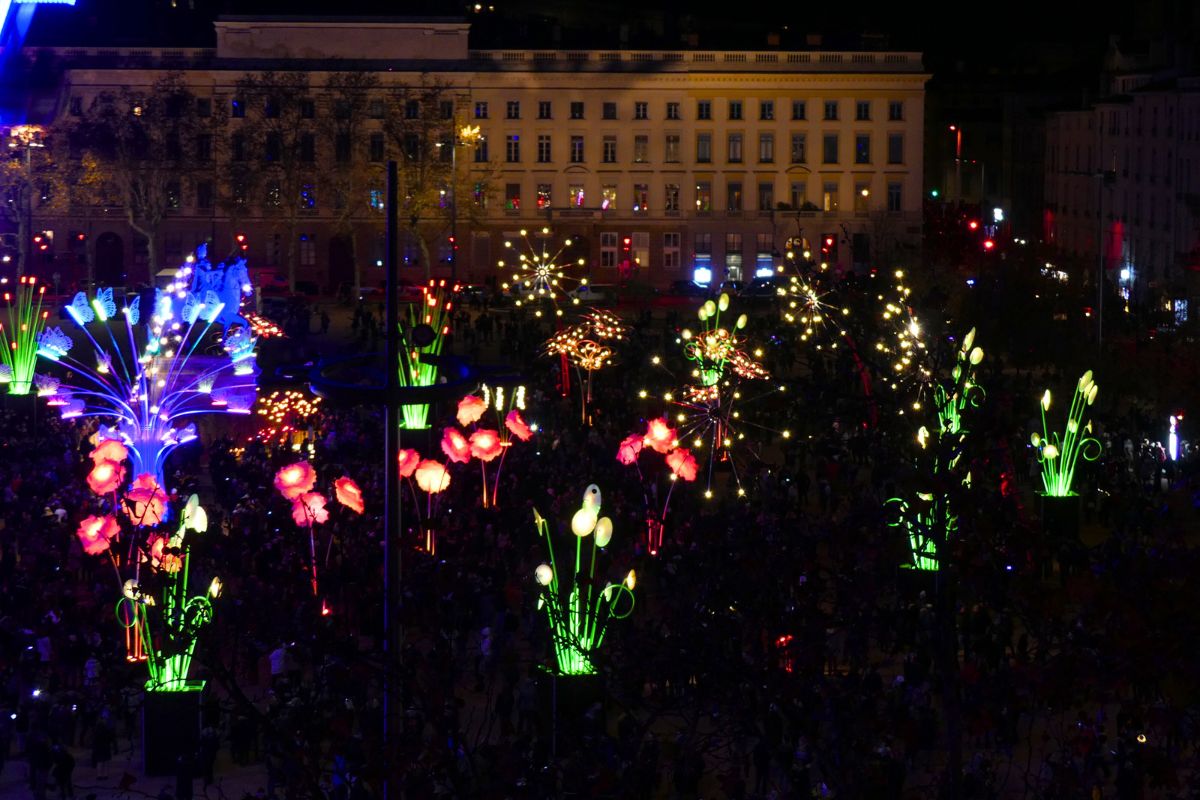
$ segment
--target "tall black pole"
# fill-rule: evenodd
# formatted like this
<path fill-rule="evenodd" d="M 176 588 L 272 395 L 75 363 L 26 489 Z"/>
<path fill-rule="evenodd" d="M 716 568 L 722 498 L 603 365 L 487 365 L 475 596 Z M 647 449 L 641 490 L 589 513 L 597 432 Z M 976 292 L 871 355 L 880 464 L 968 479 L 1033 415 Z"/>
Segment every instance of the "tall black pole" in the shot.
<path fill-rule="evenodd" d="M 399 734 L 401 693 L 400 656 L 400 607 L 401 553 L 400 549 L 401 521 L 400 507 L 401 501 L 398 467 L 400 422 L 398 401 L 399 387 L 398 373 L 400 338 L 398 319 L 398 251 L 399 239 L 397 189 L 397 163 L 388 161 L 386 191 L 386 346 L 384 370 L 386 377 L 384 451 L 384 598 L 384 651 L 383 734 L 385 753 L 383 795 L 384 800 L 400 797 L 399 787 L 393 788 L 389 772 Z"/>

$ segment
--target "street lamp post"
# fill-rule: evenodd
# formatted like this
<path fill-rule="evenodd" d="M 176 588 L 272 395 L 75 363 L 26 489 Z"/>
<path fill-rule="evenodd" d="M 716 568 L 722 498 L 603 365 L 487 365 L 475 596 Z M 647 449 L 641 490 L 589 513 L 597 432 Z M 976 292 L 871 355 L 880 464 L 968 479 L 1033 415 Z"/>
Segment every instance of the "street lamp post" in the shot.
<path fill-rule="evenodd" d="M 24 212 L 25 229 L 21 242 L 21 257 L 18 266 L 18 277 L 28 272 L 31 253 L 33 192 L 32 167 L 31 157 L 32 149 L 45 147 L 42 137 L 45 128 L 35 125 L 20 125 L 10 129 L 8 146 L 12 150 L 23 146 L 25 157 L 25 207 Z"/>
<path fill-rule="evenodd" d="M 962 200 L 961 181 L 962 145 L 962 129 L 955 124 L 951 124 L 948 129 L 955 134 L 955 201 L 961 203 Z"/>

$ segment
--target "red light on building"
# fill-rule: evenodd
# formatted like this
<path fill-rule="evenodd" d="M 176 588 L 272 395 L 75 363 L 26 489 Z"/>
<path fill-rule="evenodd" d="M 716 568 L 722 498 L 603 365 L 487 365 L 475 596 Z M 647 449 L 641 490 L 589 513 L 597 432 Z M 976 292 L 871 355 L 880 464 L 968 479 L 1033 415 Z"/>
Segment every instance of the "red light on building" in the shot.
<path fill-rule="evenodd" d="M 970 220 L 968 223 L 968 228 L 973 231 L 977 230 L 979 227 L 979 222 L 975 220 Z"/>
<path fill-rule="evenodd" d="M 986 251 L 990 251 L 994 249 L 995 245 L 994 241 L 990 239 L 983 241 L 983 246 Z"/>

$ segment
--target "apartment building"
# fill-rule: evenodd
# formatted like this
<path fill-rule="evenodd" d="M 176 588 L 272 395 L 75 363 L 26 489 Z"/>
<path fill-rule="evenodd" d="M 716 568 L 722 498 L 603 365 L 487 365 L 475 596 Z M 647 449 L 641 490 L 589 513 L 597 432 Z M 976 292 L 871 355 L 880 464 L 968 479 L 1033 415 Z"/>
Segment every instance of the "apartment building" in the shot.
<path fill-rule="evenodd" d="M 676 280 L 747 280 L 770 269 L 789 247 L 819 252 L 817 243 L 833 239 L 828 258 L 836 269 L 913 263 L 919 253 L 925 81 L 920 54 L 906 52 L 472 50 L 467 23 L 448 20 L 331 20 L 276 18 L 226 18 L 216 22 L 216 48 L 192 50 L 56 48 L 52 54 L 64 65 L 60 114 L 77 113 L 98 92 L 122 86 L 149 86 L 167 72 L 179 72 L 194 93 L 215 105 L 238 103 L 236 83 L 247 74 L 304 70 L 316 88 L 337 72 L 365 71 L 377 76 L 383 102 L 393 87 L 421 84 L 442 86 L 452 101 L 443 108 L 447 131 L 477 125 L 478 139 L 452 149 L 455 174 L 487 176 L 488 193 L 458 199 L 420 222 L 426 232 L 434 275 L 449 274 L 455 236 L 458 277 L 480 282 L 495 274 L 504 242 L 548 227 L 556 239 L 571 238 L 594 283 L 633 280 L 661 286 Z M 278 223 L 251 204 L 234 226 L 208 195 L 186 189 L 164 226 L 162 260 L 165 264 L 210 237 L 219 253 L 238 233 L 247 239 L 252 264 L 277 266 L 289 248 Z M 362 221 L 351 234 L 334 229 L 331 204 L 314 203 L 299 235 L 298 277 L 328 289 L 346 281 L 348 253 L 358 253 L 367 285 L 382 279 L 382 218 Z M 37 227 L 89 232 L 91 273 L 137 272 L 137 236 L 117 213 L 85 216 L 77 210 L 57 220 L 39 220 Z M 425 274 L 419 249 L 409 245 L 402 250 L 413 275 Z M 395 156 L 369 124 L 361 135 L 378 137 L 372 160 Z M 468 215 L 465 202 L 481 204 Z"/>
<path fill-rule="evenodd" d="M 1189 300 L 1200 296 L 1196 276 L 1200 269 L 1200 77 L 1157 77 L 1148 71 L 1114 75 L 1108 95 L 1085 108 L 1056 112 L 1047 118 L 1045 239 L 1068 255 L 1095 266 L 1102 253 L 1107 279 L 1127 301 L 1168 305 L 1181 323 L 1189 319 Z"/>

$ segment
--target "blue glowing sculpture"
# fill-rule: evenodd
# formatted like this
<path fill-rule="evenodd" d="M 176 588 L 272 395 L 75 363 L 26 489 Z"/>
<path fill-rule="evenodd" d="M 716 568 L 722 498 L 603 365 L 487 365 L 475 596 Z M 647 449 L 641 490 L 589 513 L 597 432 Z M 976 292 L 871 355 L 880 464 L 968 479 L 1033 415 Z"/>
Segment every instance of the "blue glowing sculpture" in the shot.
<path fill-rule="evenodd" d="M 94 365 L 68 355 L 76 342 L 58 327 L 46 329 L 38 338 L 38 356 L 70 368 L 65 377 L 39 381 L 38 392 L 66 418 L 93 416 L 115 421 L 111 426 L 101 426 L 100 437 L 121 440 L 130 450 L 135 475 L 149 472 L 165 487 L 163 465 L 168 454 L 178 446 L 196 438 L 196 425 L 182 423 L 186 417 L 209 413 L 251 414 L 256 388 L 255 339 L 246 327 L 234 327 L 225 332 L 213 328 L 222 317 L 224 304 L 213 290 L 201 296 L 185 291 L 170 294 L 159 290 L 147 323 L 139 326 L 144 313 L 138 297 L 120 311 L 125 325 L 113 324 L 117 312 L 111 289 L 102 289 L 90 300 L 80 292 L 66 309 L 93 348 Z"/>
<path fill-rule="evenodd" d="M 176 299 L 184 296 L 185 289 L 198 297 L 205 297 L 210 292 L 215 293 L 223 305 L 221 312 L 215 319 L 227 330 L 232 326 L 239 325 L 248 328 L 249 324 L 240 312 L 240 306 L 243 298 L 252 295 L 253 291 L 245 259 L 240 257 L 228 264 L 223 262 L 214 266 L 207 258 L 207 246 L 202 244 L 196 250 L 195 257 L 178 270 L 174 282 L 166 291 L 174 293 Z"/>

